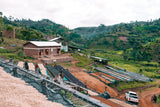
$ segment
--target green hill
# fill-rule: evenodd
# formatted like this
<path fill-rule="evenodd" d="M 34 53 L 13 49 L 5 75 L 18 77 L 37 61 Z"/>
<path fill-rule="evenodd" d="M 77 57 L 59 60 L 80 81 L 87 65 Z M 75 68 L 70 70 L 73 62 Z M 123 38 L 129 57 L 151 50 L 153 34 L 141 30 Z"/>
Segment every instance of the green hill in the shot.
<path fill-rule="evenodd" d="M 101 25 L 97 27 L 82 27 L 74 29 L 74 31 L 78 33 L 83 35 L 83 37 L 88 39 L 86 42 L 85 46 L 86 48 L 96 50 L 94 49 L 109 50 L 115 50 L 115 51 L 119 50 L 123 50 L 123 55 L 125 59 L 130 60 L 144 60 L 149 61 L 153 60 L 156 61 L 160 60 L 160 55 L 159 57 L 160 49 L 160 19 L 159 19 L 157 20 L 156 20 L 148 22 L 139 22 L 125 23 L 121 23 L 116 25 L 110 26 Z"/>
<path fill-rule="evenodd" d="M 2 36 L 2 31 L 8 29 L 6 28 L 11 27 L 15 29 L 15 32 L 16 38 L 24 40 L 29 40 L 27 41 L 34 40 L 48 40 L 58 36 L 62 36 L 68 43 L 68 44 L 73 45 L 80 47 L 83 47 L 84 44 L 83 44 L 85 40 L 78 34 L 62 25 L 58 24 L 55 23 L 47 19 L 43 19 L 39 21 L 33 21 L 29 19 L 28 20 L 24 19 L 18 20 L 20 19 L 12 19 L 12 17 L 7 18 L 6 16 L 2 17 L 1 15 L 0 17 L 0 36 Z"/>

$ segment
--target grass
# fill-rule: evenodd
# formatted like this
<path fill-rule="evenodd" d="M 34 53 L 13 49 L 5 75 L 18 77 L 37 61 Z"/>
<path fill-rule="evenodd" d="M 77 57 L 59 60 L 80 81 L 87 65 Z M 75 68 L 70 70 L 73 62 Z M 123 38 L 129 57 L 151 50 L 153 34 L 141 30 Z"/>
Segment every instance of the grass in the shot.
<path fill-rule="evenodd" d="M 13 53 L 15 51 L 11 49 L 10 50 L 6 49 L 0 49 L 0 53 Z"/>
<path fill-rule="evenodd" d="M 23 55 L 21 56 L 16 54 L 21 50 L 22 50 L 23 44 L 25 44 L 27 41 L 16 39 L 9 38 L 5 37 L 4 36 L 2 41 L 2 37 L 0 37 L 0 47 L 3 47 L 3 49 L 0 49 L 0 56 L 6 58 L 13 58 L 15 60 L 20 60 L 24 61 L 24 56 Z M 35 58 L 28 57 L 30 56 L 25 56 L 25 59 L 32 60 Z"/>
<path fill-rule="evenodd" d="M 113 88 L 117 89 L 118 91 L 122 91 L 127 89 L 136 88 L 144 87 L 149 86 L 147 87 L 152 86 L 153 86 L 157 84 L 157 82 L 156 81 L 152 82 L 145 82 L 133 81 L 127 82 L 121 81 L 114 84 L 109 85 Z"/>
<path fill-rule="evenodd" d="M 12 45 L 15 45 L 15 47 L 19 47 L 20 46 L 21 47 L 25 42 L 26 44 L 26 41 L 17 39 L 7 38 L 8 37 L 3 37 L 3 40 L 5 41 L 1 42 L 0 42 L 0 46 L 3 47 L 12 47 Z M 2 37 L 0 37 L 0 41 L 2 40 Z"/>
<path fill-rule="evenodd" d="M 155 71 L 159 71 L 160 69 L 160 67 L 146 66 L 142 64 L 140 63 L 142 62 L 138 62 L 128 61 L 127 62 L 121 61 L 112 61 L 110 62 L 109 63 L 109 64 L 118 66 L 127 70 L 130 71 L 143 74 L 148 77 L 155 78 L 156 78 L 160 79 L 160 74 Z M 140 69 L 142 69 L 142 72 L 140 72 Z M 154 63 L 156 62 L 151 62 Z M 142 63 L 144 63 L 143 61 Z"/>
<path fill-rule="evenodd" d="M 109 50 L 93 50 L 92 48 L 92 50 L 88 50 L 88 54 L 91 51 L 92 51 L 92 54 L 94 51 L 95 56 L 101 57 L 109 60 L 109 64 L 118 66 L 122 68 L 132 72 L 144 74 L 146 76 L 151 78 L 155 78 L 160 79 L 160 65 L 159 67 L 157 62 L 138 61 L 134 62 L 135 61 L 126 61 L 124 60 L 122 55 L 123 53 L 123 51 L 121 50 L 117 51 Z"/>
<path fill-rule="evenodd" d="M 123 57 L 121 55 L 114 53 L 116 52 L 110 53 L 111 52 L 103 53 L 97 52 L 99 53 L 95 53 L 95 56 L 101 57 L 109 60 L 110 61 L 124 61 Z"/>
<path fill-rule="evenodd" d="M 1 57 L 10 58 L 21 60 L 23 61 L 25 59 L 20 57 L 15 53 L 0 53 L 0 55 Z"/>
<path fill-rule="evenodd" d="M 109 59 L 109 64 L 118 66 L 129 71 L 133 71 L 132 72 L 144 74 L 145 76 L 153 78 L 157 78 L 160 79 L 160 67 L 159 67 L 157 62 L 153 62 L 141 61 L 135 61 L 137 62 L 131 61 L 126 61 L 124 60 L 122 55 L 123 51 L 121 50 L 117 51 L 113 51 L 101 50 L 101 51 L 103 52 L 97 52 L 100 51 L 100 50 L 97 51 L 98 50 L 93 51 L 95 52 L 95 56 L 101 57 L 104 58 Z"/>
<path fill-rule="evenodd" d="M 93 61 L 85 56 L 81 56 L 77 54 L 72 54 L 72 58 L 73 57 L 78 61 L 80 62 L 76 63 L 76 66 L 79 67 L 85 67 L 93 62 Z"/>
<path fill-rule="evenodd" d="M 72 67 L 72 66 L 71 62 L 66 62 L 62 63 L 57 63 L 57 65 L 60 65 L 64 67 Z M 53 64 L 52 63 L 52 65 L 53 65 Z"/>

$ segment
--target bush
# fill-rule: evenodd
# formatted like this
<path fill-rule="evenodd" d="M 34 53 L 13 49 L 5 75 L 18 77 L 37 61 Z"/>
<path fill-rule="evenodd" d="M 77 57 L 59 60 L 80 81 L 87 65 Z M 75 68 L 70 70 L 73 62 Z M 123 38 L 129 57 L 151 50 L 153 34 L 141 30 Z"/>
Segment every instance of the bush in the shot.
<path fill-rule="evenodd" d="M 24 58 L 25 55 L 24 54 L 22 50 L 20 49 L 18 53 L 18 56 L 22 58 Z"/>
<path fill-rule="evenodd" d="M 157 84 L 156 80 L 155 82 L 142 82 L 136 81 L 132 81 L 128 82 L 130 81 L 124 82 L 126 81 L 119 81 L 121 82 L 117 82 L 116 84 L 111 84 L 110 86 L 117 89 L 118 91 L 122 91 L 126 89 L 135 88 L 140 87 L 144 87 L 148 85 L 149 86 Z"/>
<path fill-rule="evenodd" d="M 14 51 L 12 49 L 8 50 L 9 49 L 0 49 L 0 53 L 12 53 Z"/>
<path fill-rule="evenodd" d="M 87 58 L 86 56 L 81 56 L 76 54 L 72 54 L 72 55 L 75 59 L 79 61 L 80 62 L 76 63 L 76 66 L 80 67 L 84 67 L 92 63 L 92 60 Z"/>
<path fill-rule="evenodd" d="M 33 59 L 36 59 L 29 56 L 25 56 L 25 59 L 35 60 Z"/>
<path fill-rule="evenodd" d="M 13 31 L 13 26 L 9 25 L 8 24 L 7 31 Z"/>
<path fill-rule="evenodd" d="M 159 105 L 160 103 L 160 93 L 157 98 L 157 101 Z"/>

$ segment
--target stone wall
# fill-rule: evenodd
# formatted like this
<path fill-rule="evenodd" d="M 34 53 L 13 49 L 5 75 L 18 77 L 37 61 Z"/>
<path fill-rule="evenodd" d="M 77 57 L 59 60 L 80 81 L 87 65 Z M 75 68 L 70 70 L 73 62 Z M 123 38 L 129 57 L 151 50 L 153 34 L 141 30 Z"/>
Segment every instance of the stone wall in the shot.
<path fill-rule="evenodd" d="M 2 37 L 6 37 L 15 39 L 15 29 L 12 31 L 8 30 L 10 31 L 4 30 L 2 33 Z"/>
<path fill-rule="evenodd" d="M 39 55 L 39 50 L 31 49 L 23 49 L 23 53 L 24 52 L 26 56 L 35 57 L 33 58 L 38 58 L 39 57 L 38 53 Z"/>

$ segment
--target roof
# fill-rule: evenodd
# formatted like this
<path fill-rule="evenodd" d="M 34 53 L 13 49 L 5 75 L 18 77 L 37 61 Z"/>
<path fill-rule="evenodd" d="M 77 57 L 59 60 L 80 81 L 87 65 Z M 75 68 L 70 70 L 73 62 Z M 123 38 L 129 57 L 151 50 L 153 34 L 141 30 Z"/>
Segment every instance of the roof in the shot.
<path fill-rule="evenodd" d="M 54 38 L 48 41 L 54 41 L 60 39 L 62 37 L 57 37 L 55 38 Z"/>
<path fill-rule="evenodd" d="M 136 94 L 136 92 L 130 91 L 127 92 L 131 93 Z"/>
<path fill-rule="evenodd" d="M 56 42 L 44 41 L 31 41 L 29 42 L 37 46 L 60 46 L 62 45 Z"/>
<path fill-rule="evenodd" d="M 89 57 L 101 60 L 109 60 L 104 58 L 93 56 L 91 56 Z"/>

